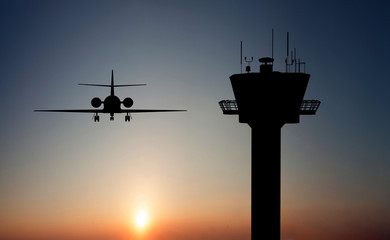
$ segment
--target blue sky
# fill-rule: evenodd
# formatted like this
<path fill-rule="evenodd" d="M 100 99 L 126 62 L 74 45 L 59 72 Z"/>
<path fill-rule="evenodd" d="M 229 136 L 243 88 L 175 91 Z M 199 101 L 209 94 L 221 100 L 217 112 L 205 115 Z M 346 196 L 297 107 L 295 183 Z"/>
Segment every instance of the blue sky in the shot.
<path fill-rule="evenodd" d="M 386 224 L 390 217 L 389 164 L 389 100 L 388 65 L 389 20 L 386 3 L 334 1 L 325 3 L 298 1 L 60 1 L 1 1 L 1 48 L 0 141 L 0 209 L 7 214 L 0 218 L 1 229 L 15 229 L 26 225 L 38 230 L 50 222 L 71 228 L 72 214 L 88 207 L 88 213 L 79 218 L 87 222 L 99 215 L 121 222 L 121 212 L 148 201 L 156 220 L 189 218 L 218 220 L 217 214 L 209 216 L 210 209 L 223 216 L 231 216 L 247 223 L 250 211 L 250 127 L 238 123 L 238 117 L 223 116 L 217 101 L 234 98 L 228 76 L 240 72 L 239 45 L 242 40 L 244 56 L 258 58 L 271 55 L 271 28 L 275 29 L 275 70 L 284 71 L 286 31 L 290 31 L 290 47 L 296 47 L 298 56 L 307 63 L 306 71 L 312 75 L 304 98 L 322 100 L 317 116 L 303 116 L 299 125 L 285 125 L 282 130 L 282 208 L 294 219 L 316 209 L 315 219 L 321 219 L 323 212 L 328 212 L 332 220 L 353 221 L 339 212 L 362 212 L 355 219 L 372 218 Z M 96 96 L 103 98 L 108 94 L 107 89 L 77 86 L 78 83 L 109 83 L 111 69 L 114 69 L 116 84 L 147 83 L 146 87 L 118 89 L 116 93 L 122 99 L 128 96 L 134 98 L 134 108 L 167 108 L 188 109 L 186 113 L 134 115 L 131 124 L 124 123 L 124 116 L 118 115 L 113 123 L 104 115 L 99 123 L 94 123 L 88 114 L 34 113 L 34 109 L 90 108 L 90 99 Z M 289 233 L 287 228 L 284 236 L 303 240 L 301 231 Z M 344 235 L 340 232 L 334 231 L 333 239 Z M 258 69 L 257 63 L 252 63 L 253 69 Z M 336 229 L 325 224 L 324 229 Z M 43 213 L 37 222 L 37 213 Z M 298 224 L 296 229 L 305 228 Z"/>

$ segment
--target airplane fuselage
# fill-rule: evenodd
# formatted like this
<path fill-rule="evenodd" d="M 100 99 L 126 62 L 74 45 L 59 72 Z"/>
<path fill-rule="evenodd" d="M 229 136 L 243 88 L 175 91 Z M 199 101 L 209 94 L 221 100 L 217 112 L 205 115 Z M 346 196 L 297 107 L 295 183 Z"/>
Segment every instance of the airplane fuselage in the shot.
<path fill-rule="evenodd" d="M 110 113 L 111 116 L 115 115 L 113 114 L 116 113 L 122 113 L 121 104 L 121 103 L 120 99 L 116 96 L 112 95 L 105 98 L 104 103 L 103 113 Z"/>

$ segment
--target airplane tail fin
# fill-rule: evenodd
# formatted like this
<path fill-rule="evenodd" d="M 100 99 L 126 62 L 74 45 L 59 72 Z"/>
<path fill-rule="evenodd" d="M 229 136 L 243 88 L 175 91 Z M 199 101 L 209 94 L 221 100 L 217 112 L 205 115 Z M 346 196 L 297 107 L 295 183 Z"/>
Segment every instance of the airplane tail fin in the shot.
<path fill-rule="evenodd" d="M 111 96 L 114 96 L 114 74 L 112 69 L 111 80 Z"/>

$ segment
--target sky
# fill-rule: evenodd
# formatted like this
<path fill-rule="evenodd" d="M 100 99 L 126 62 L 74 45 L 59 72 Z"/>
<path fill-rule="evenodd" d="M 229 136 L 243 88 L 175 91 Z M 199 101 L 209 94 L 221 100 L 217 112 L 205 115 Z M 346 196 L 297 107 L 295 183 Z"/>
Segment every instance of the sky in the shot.
<path fill-rule="evenodd" d="M 271 55 L 271 30 L 275 31 L 274 52 L 274 70 L 283 71 L 286 54 L 286 32 L 290 32 L 290 47 L 296 47 L 298 57 L 306 62 L 306 72 L 312 75 L 304 98 L 322 100 L 316 116 L 302 116 L 299 124 L 285 125 L 282 130 L 281 240 L 364 239 L 381 240 L 390 238 L 390 173 L 390 129 L 387 124 L 390 120 L 390 103 L 388 68 L 390 64 L 388 43 L 390 39 L 388 6 L 385 2 L 327 1 L 149 1 L 0 1 L 0 113 L 0 239 L 34 240 L 39 239 L 109 240 L 120 239 L 250 239 L 250 126 L 238 123 L 238 116 L 224 116 L 218 105 L 219 100 L 235 98 L 228 77 L 240 72 L 240 41 L 243 41 L 243 55 L 255 59 Z M 114 122 L 102 114 L 99 124 L 92 121 L 92 114 L 36 113 L 34 109 L 76 109 L 91 108 L 90 101 L 93 97 L 106 98 L 109 89 L 81 86 L 77 83 L 109 84 L 112 68 L 116 84 L 147 83 L 145 87 L 121 88 L 115 92 L 119 98 L 132 97 L 135 108 L 172 109 L 187 109 L 184 113 L 133 114 L 131 123 L 124 122 L 124 115 L 116 115 Z M 137 227 L 136 216 L 140 210 L 147 212 L 148 221 L 144 228 Z M 252 64 L 252 69 L 259 69 L 256 60 Z"/>

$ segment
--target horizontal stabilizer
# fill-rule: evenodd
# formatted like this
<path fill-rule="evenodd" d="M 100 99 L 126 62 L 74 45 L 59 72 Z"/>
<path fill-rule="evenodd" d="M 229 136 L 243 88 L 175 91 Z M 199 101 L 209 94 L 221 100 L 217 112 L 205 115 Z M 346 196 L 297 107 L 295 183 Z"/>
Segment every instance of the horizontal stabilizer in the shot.
<path fill-rule="evenodd" d="M 90 86 L 106 87 L 122 87 L 137 86 L 144 86 L 147 84 L 132 84 L 120 85 L 116 85 L 100 84 L 85 84 L 81 83 L 77 85 Z"/>

